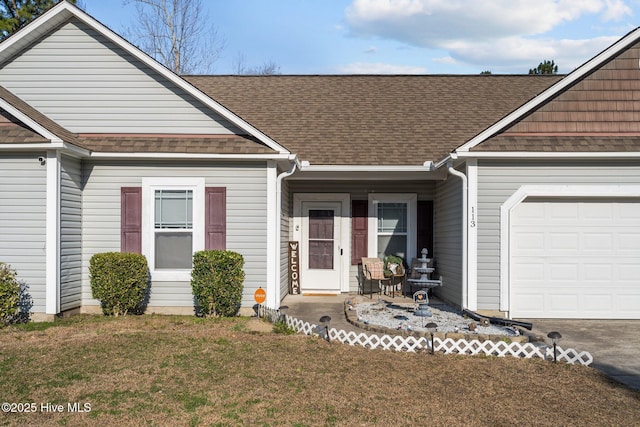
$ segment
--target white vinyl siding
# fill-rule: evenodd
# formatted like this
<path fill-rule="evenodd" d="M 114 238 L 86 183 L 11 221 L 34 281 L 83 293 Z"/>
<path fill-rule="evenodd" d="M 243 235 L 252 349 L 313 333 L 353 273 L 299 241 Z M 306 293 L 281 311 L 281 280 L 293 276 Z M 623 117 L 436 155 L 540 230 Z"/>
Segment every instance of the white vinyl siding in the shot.
<path fill-rule="evenodd" d="M 288 293 L 289 287 L 289 247 L 288 243 L 290 239 L 289 229 L 290 223 L 290 215 L 287 214 L 290 210 L 289 191 L 288 193 L 289 182 L 283 179 L 282 185 L 281 210 L 282 214 L 280 218 L 281 229 L 280 232 L 281 245 L 280 250 L 280 264 L 279 268 L 280 274 L 280 294 L 282 300 Z"/>
<path fill-rule="evenodd" d="M 524 185 L 561 185 L 565 184 L 584 185 L 620 185 L 640 183 L 640 168 L 636 163 L 624 161 L 612 162 L 606 165 L 596 161 L 514 161 L 480 160 L 478 164 L 478 216 L 477 220 L 478 234 L 478 309 L 498 310 L 500 298 L 500 206 L 519 188 Z"/>
<path fill-rule="evenodd" d="M 0 261 L 9 264 L 18 274 L 18 280 L 27 285 L 27 292 L 33 301 L 32 312 L 45 313 L 45 286 L 46 282 L 45 269 L 46 262 L 45 251 L 46 217 L 46 166 L 39 163 L 38 158 L 46 153 L 18 155 L 0 154 Z"/>
<path fill-rule="evenodd" d="M 88 272 L 90 257 L 97 252 L 120 251 L 120 187 L 142 187 L 142 178 L 161 177 L 182 178 L 204 178 L 206 187 L 226 187 L 227 233 L 227 249 L 242 254 L 245 261 L 244 270 L 246 274 L 242 305 L 248 307 L 254 306 L 253 293 L 259 287 L 266 288 L 267 226 L 266 167 L 265 163 L 245 164 L 240 163 L 184 162 L 87 162 L 84 169 L 83 222 L 83 305 L 100 305 L 91 296 Z M 192 307 L 194 303 L 189 282 L 152 282 L 148 312 L 153 312 L 153 307 Z"/>
<path fill-rule="evenodd" d="M 82 246 L 81 242 L 82 206 L 82 180 L 81 164 L 79 160 L 63 156 L 61 159 L 60 210 L 60 302 L 61 312 L 81 306 L 81 274 Z"/>
<path fill-rule="evenodd" d="M 59 124 L 76 133 L 230 134 L 238 132 L 237 128 L 145 65 L 78 20 L 73 19 L 0 67 L 0 76 L 4 86 Z"/>
<path fill-rule="evenodd" d="M 462 306 L 462 203 L 463 192 L 461 179 L 449 175 L 447 180 L 439 183 L 437 187 L 437 195 L 434 205 L 434 260 L 436 268 L 436 274 L 443 277 L 443 286 L 435 289 L 435 293 L 442 298 L 454 304 Z"/>

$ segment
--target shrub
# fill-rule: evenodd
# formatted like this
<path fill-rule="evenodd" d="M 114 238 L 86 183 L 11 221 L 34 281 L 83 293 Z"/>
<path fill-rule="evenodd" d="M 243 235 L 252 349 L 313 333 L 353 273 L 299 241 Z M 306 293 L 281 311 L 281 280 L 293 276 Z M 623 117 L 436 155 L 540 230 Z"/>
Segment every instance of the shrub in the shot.
<path fill-rule="evenodd" d="M 199 315 L 228 317 L 237 315 L 241 302 L 245 275 L 243 268 L 244 260 L 241 254 L 232 251 L 206 250 L 194 253 L 191 284 Z"/>
<path fill-rule="evenodd" d="M 3 326 L 12 322 L 19 312 L 21 296 L 21 287 L 17 279 L 16 280 L 17 273 L 7 264 L 0 262 L 0 326 Z"/>
<path fill-rule="evenodd" d="M 296 333 L 296 330 L 292 327 L 287 324 L 284 320 L 277 320 L 273 325 L 273 332 L 278 334 L 291 335 Z"/>
<path fill-rule="evenodd" d="M 90 282 L 93 297 L 101 302 L 103 314 L 115 316 L 142 312 L 146 293 L 149 282 L 149 277 L 147 261 L 143 255 L 132 253 L 108 252 L 93 255 L 90 261 Z"/>

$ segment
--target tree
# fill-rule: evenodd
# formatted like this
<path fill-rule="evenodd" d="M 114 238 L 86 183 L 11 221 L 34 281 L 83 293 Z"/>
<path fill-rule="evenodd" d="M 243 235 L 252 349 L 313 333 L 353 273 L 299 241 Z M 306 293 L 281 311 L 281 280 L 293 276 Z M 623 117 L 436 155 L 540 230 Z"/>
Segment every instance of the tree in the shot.
<path fill-rule="evenodd" d="M 62 0 L 0 0 L 0 41 L 5 39 L 36 18 L 61 1 Z M 76 4 L 76 0 L 68 0 L 71 4 Z"/>
<path fill-rule="evenodd" d="M 489 70 L 486 70 L 479 73 L 482 75 L 490 75 L 493 73 Z"/>
<path fill-rule="evenodd" d="M 532 69 L 529 70 L 529 74 L 557 74 L 558 72 L 558 67 L 554 62 L 553 60 L 550 61 L 546 60 L 545 61 L 540 63 L 536 68 Z"/>
<path fill-rule="evenodd" d="M 211 73 L 225 45 L 224 40 L 213 25 L 206 25 L 209 21 L 201 0 L 128 0 L 127 3 L 135 3 L 138 16 L 138 24 L 133 30 L 129 30 L 127 35 L 139 48 L 177 74 L 204 73 Z"/>
<path fill-rule="evenodd" d="M 235 74 L 244 75 L 274 75 L 281 74 L 280 70 L 280 66 L 272 60 L 266 61 L 260 65 L 251 67 L 247 66 L 245 56 L 242 54 L 238 54 L 237 58 L 233 61 L 233 66 L 235 70 Z"/>

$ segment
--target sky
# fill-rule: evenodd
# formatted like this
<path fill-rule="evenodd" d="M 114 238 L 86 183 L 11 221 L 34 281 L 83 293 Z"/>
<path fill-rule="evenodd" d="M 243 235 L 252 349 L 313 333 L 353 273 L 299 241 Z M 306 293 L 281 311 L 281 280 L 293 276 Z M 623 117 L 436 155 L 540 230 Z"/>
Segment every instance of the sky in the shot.
<path fill-rule="evenodd" d="M 216 74 L 234 74 L 239 56 L 243 57 L 247 66 L 258 66 L 270 61 L 278 65 L 282 74 L 476 74 L 487 70 L 495 74 L 525 74 L 544 60 L 555 60 L 561 74 L 570 72 L 640 25 L 640 0 L 201 0 L 205 9 L 202 18 L 215 27 L 219 39 L 224 41 L 224 48 L 212 71 Z M 102 23 L 121 35 L 136 24 L 136 10 L 129 0 L 83 0 L 85 11 Z"/>

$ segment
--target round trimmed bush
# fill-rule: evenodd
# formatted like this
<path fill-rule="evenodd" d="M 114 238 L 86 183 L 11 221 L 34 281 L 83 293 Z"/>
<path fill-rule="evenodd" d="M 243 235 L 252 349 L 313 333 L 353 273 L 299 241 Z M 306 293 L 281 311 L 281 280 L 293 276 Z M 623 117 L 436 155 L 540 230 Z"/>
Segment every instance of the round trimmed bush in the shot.
<path fill-rule="evenodd" d="M 17 279 L 17 273 L 12 269 L 10 265 L 0 262 L 0 326 L 3 326 L 12 322 L 14 318 L 18 315 L 20 304 L 21 290 L 20 285 Z"/>
<path fill-rule="evenodd" d="M 213 316 L 228 317 L 235 316 L 238 312 L 241 304 L 245 274 L 243 268 L 244 260 L 241 254 L 232 251 L 212 250 L 195 252 L 193 259 L 193 266 L 191 283 L 193 294 L 196 300 L 198 314 L 204 316 Z"/>
<path fill-rule="evenodd" d="M 94 254 L 90 261 L 90 282 L 93 297 L 101 302 L 103 314 L 115 316 L 142 312 L 145 298 L 149 283 L 149 272 L 146 258 L 142 254 L 114 252 Z"/>

